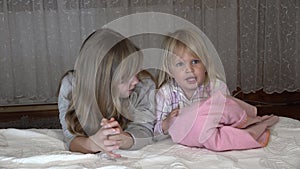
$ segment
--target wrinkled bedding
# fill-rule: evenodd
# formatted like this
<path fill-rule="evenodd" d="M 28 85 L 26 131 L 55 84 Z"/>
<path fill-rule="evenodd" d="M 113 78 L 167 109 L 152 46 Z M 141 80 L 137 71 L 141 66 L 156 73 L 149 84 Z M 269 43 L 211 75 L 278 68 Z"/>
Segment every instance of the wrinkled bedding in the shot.
<path fill-rule="evenodd" d="M 300 121 L 289 118 L 280 117 L 279 122 L 271 128 L 271 135 L 269 143 L 266 147 L 262 148 L 246 150 L 219 152 L 215 152 L 201 148 L 190 148 L 178 144 L 172 143 L 171 139 L 167 139 L 153 144 L 136 151 L 130 151 L 120 150 L 116 152 L 121 154 L 123 158 L 117 159 L 112 159 L 101 153 L 97 154 L 83 154 L 66 151 L 64 145 L 62 131 L 59 129 L 16 129 L 12 128 L 4 129 L 0 129 L 0 168 L 58 168 L 62 169 L 67 168 L 103 168 L 107 169 L 116 168 L 195 168 L 211 169 L 228 168 L 254 169 L 265 168 L 280 169 L 284 168 L 291 169 L 300 169 Z"/>

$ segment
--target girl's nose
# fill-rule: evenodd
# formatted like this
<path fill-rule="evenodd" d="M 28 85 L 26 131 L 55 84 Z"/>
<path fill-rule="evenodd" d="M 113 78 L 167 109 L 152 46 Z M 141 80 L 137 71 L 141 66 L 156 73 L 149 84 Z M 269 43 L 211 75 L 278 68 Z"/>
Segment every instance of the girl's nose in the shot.
<path fill-rule="evenodd" d="M 193 72 L 193 68 L 191 64 L 186 64 L 185 67 L 185 72 L 190 73 L 188 72 Z"/>

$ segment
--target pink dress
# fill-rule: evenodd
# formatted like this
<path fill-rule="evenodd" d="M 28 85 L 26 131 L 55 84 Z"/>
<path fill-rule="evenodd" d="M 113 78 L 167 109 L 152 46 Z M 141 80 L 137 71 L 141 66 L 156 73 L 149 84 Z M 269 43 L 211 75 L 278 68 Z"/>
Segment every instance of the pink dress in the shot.
<path fill-rule="evenodd" d="M 262 116 L 264 117 L 257 116 L 257 108 L 231 96 L 224 96 L 221 92 L 217 92 L 205 101 L 195 103 L 190 106 L 181 109 L 179 114 L 173 121 L 168 131 L 173 141 L 180 144 L 192 147 L 203 147 L 215 151 L 238 150 L 263 147 L 267 145 L 270 134 L 268 127 L 269 127 L 278 121 L 278 117 L 274 116 Z"/>

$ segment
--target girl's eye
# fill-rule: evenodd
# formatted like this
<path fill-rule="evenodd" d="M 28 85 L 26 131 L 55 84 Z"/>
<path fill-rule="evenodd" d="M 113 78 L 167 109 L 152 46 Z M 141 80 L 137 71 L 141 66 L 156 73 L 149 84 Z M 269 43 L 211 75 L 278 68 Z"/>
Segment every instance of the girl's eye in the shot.
<path fill-rule="evenodd" d="M 191 64 L 196 64 L 200 63 L 200 60 L 192 60 Z"/>
<path fill-rule="evenodd" d="M 177 63 L 175 65 L 176 67 L 180 67 L 184 65 L 184 63 L 182 62 Z"/>

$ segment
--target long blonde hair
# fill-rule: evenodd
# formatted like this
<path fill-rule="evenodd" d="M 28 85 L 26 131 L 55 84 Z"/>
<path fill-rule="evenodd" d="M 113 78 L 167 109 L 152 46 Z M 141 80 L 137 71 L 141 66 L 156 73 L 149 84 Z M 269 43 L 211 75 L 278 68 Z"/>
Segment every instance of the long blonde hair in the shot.
<path fill-rule="evenodd" d="M 218 54 L 212 44 L 206 36 L 201 32 L 191 29 L 181 29 L 169 34 L 165 39 L 163 43 L 164 53 L 162 60 L 163 65 L 162 70 L 159 75 L 158 82 L 158 87 L 161 87 L 163 84 L 171 79 L 170 72 L 170 65 L 173 60 L 174 52 L 177 48 L 182 48 L 191 52 L 198 56 L 201 61 L 204 65 L 208 74 L 205 78 L 204 85 L 210 82 L 214 82 L 218 79 L 225 82 L 225 75 L 223 67 L 219 59 Z"/>
<path fill-rule="evenodd" d="M 128 80 L 139 72 L 142 61 L 142 54 L 132 42 L 121 35 L 109 29 L 100 29 L 91 34 L 85 41 L 82 46 L 78 57 L 75 64 L 75 85 L 72 94 L 72 104 L 66 116 L 68 128 L 71 132 L 77 135 L 89 135 L 93 134 L 101 127 L 100 122 L 103 117 L 109 119 L 113 117 L 120 123 L 122 128 L 126 127 L 127 119 L 118 112 L 118 107 L 121 111 L 121 100 L 118 96 L 117 85 Z"/>

